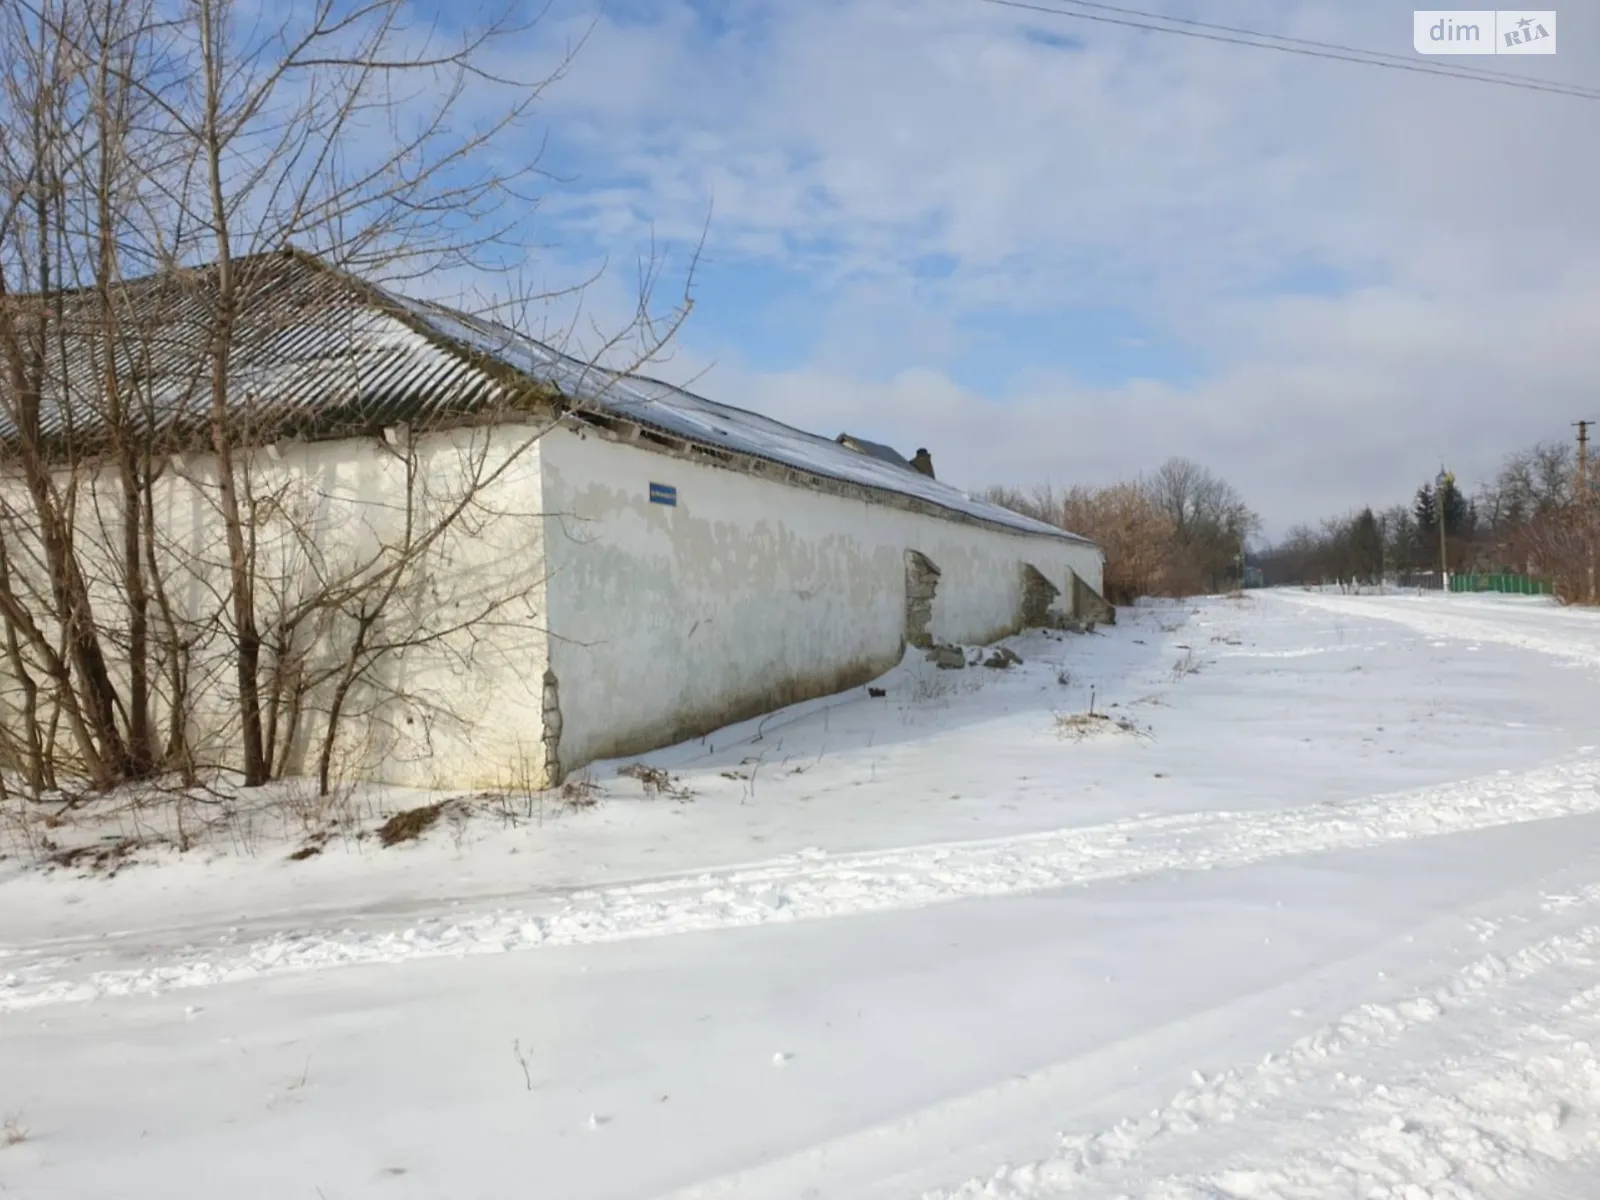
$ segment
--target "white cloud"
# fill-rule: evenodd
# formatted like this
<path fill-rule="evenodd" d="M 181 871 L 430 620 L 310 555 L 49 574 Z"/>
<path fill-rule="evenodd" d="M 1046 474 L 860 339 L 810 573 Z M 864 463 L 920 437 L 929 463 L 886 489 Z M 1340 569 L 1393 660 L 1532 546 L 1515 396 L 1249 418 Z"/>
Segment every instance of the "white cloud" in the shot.
<path fill-rule="evenodd" d="M 1565 432 L 1588 400 L 1600 332 L 1600 242 L 1591 205 L 1600 188 L 1600 158 L 1586 151 L 1600 106 L 1590 102 L 1029 15 L 972 0 L 777 0 L 724 6 L 733 32 L 710 37 L 685 3 L 661 5 L 649 25 L 602 21 L 570 78 L 549 96 L 556 131 L 582 149 L 593 190 L 553 196 L 548 220 L 578 224 L 609 244 L 634 245 L 645 230 L 693 241 L 714 203 L 710 250 L 719 261 L 776 264 L 815 285 L 824 331 L 809 370 L 764 375 L 691 321 L 681 361 L 660 373 L 680 378 L 718 357 L 701 390 L 833 434 L 835 425 L 931 448 L 943 471 L 964 481 L 1114 479 L 1183 452 L 1234 478 L 1275 528 L 1352 504 L 1400 497 L 1446 459 L 1465 476 L 1488 470 L 1507 447 Z M 1214 372 L 1189 388 L 1140 384 L 1099 391 L 1058 370 L 969 392 L 941 373 L 966 317 L 983 310 L 1043 311 L 1069 304 L 1127 307 L 1162 337 L 1202 353 Z M 1232 5 L 1231 23 L 1409 54 L 1409 13 L 1386 3 L 1301 3 Z M 1562 52 L 1552 59 L 1472 59 L 1467 65 L 1573 80 L 1600 78 L 1593 24 L 1563 11 Z M 1270 285 L 1303 264 L 1348 273 L 1364 288 L 1334 297 L 1276 297 Z M 910 281 L 907 262 L 922 253 L 953 257 L 949 279 Z M 1087 41 L 1075 54 L 1021 38 L 1025 26 Z M 1049 363 L 1050 347 L 1019 347 L 1018 367 Z"/>

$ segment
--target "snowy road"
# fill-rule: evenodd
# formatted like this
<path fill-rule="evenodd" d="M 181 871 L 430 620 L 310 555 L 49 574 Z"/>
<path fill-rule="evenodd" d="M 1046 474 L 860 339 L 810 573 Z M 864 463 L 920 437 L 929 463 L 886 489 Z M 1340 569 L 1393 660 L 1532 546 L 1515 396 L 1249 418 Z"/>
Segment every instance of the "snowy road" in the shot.
<path fill-rule="evenodd" d="M 907 679 L 891 699 L 798 712 L 782 736 L 797 764 L 761 789 L 736 782 L 748 745 L 665 754 L 700 799 L 680 805 L 616 798 L 518 844 L 517 867 L 560 861 L 559 885 L 518 890 L 494 838 L 319 865 L 292 883 L 288 864 L 150 864 L 109 882 L 21 876 L 0 883 L 0 1114 L 0 1196 L 172 1196 L 712 1198 L 1337 1197 L 1419 1200 L 1600 1194 L 1600 721 L 1600 620 L 1524 602 L 1295 594 L 1142 613 L 1104 636 L 1025 644 L 1026 667 L 941 692 Z M 1063 737 L 1054 719 L 1088 700 L 1147 726 L 1148 736 Z M 277 896 L 269 913 L 241 921 L 239 887 Z M 383 904 L 348 904 L 364 878 L 382 882 Z"/>
<path fill-rule="evenodd" d="M 1545 601 L 1508 597 L 1463 595 L 1444 598 L 1425 594 L 1351 597 L 1322 593 L 1285 593 L 1289 600 L 1332 613 L 1357 614 L 1393 621 L 1430 636 L 1473 644 L 1491 643 L 1515 646 L 1539 653 L 1559 662 L 1591 667 L 1600 666 L 1600 642 L 1595 636 L 1596 618 L 1591 611 L 1558 608 Z"/>
<path fill-rule="evenodd" d="M 921 907 L 975 897 L 1008 895 L 1169 872 L 1238 867 L 1270 859 L 1600 812 L 1600 747 L 1586 747 L 1572 761 L 1520 774 L 1509 774 L 1410 793 L 1263 813 L 1216 812 L 1143 818 L 1077 830 L 832 857 L 819 850 L 793 859 L 733 870 L 576 893 L 551 911 L 513 910 L 370 931 L 302 930 L 220 950 L 185 947 L 147 965 L 98 970 L 74 978 L 68 960 L 17 961 L 0 984 L 0 1012 L 110 996 L 206 987 L 290 971 L 582 944 Z"/>

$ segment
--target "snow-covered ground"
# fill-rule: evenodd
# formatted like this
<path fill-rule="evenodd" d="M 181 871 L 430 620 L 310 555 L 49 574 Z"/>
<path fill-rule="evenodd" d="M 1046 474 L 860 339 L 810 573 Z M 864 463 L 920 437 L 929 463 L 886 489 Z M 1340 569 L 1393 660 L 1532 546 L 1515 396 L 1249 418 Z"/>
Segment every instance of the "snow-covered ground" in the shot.
<path fill-rule="evenodd" d="M 592 808 L 532 796 L 466 805 L 416 842 L 384 850 L 351 827 L 306 859 L 292 804 L 231 816 L 226 833 L 134 853 L 114 875 L 34 866 L 40 833 L 13 824 L 0 866 L 0 1197 L 496 1197 L 841 1200 L 1098 1197 L 1402 1200 L 1600 1196 L 1600 617 L 1521 599 L 1285 592 L 1128 611 L 1113 630 L 1015 639 L 1020 667 L 942 672 L 910 660 L 878 687 L 797 707 L 646 759 L 676 779 L 665 792 L 598 770 Z M 347 797 L 367 826 L 407 797 Z M 162 816 L 114 817 L 159 831 Z"/>

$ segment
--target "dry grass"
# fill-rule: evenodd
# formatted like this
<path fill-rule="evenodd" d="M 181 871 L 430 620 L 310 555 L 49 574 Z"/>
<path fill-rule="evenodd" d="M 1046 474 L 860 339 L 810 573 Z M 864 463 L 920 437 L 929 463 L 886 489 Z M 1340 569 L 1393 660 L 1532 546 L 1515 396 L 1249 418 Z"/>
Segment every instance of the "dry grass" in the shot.
<path fill-rule="evenodd" d="M 48 802 L 26 799 L 15 791 L 0 791 L 0 860 L 11 859 L 45 871 L 68 871 L 84 877 L 108 878 L 131 868 L 196 851 L 252 857 L 271 856 L 298 863 L 321 856 L 335 844 L 396 846 L 422 839 L 444 819 L 457 839 L 468 837 L 472 821 L 495 818 L 511 826 L 595 807 L 607 793 L 585 775 L 569 779 L 558 789 L 541 789 L 531 775 L 496 789 L 469 793 L 443 789 L 415 789 L 342 782 L 320 797 L 313 781 L 291 779 L 248 790 L 223 777 L 184 789 L 163 781 L 99 796 L 84 804 L 53 796 Z M 663 792 L 681 798 L 689 793 L 670 780 Z"/>
<path fill-rule="evenodd" d="M 937 708 L 949 707 L 959 696 L 972 694 L 982 689 L 985 681 L 984 673 L 969 669 L 920 672 L 914 676 L 910 688 L 905 694 L 907 700 L 913 705 Z"/>
<path fill-rule="evenodd" d="M 1129 717 L 1091 711 L 1056 715 L 1055 726 L 1058 734 L 1071 740 L 1080 741 L 1103 735 L 1126 735 L 1138 738 L 1150 738 L 1149 731 L 1141 727 Z"/>
<path fill-rule="evenodd" d="M 1172 678 L 1176 681 L 1197 673 L 1203 668 L 1203 663 L 1192 649 L 1185 649 L 1185 653 L 1174 665 L 1172 671 Z"/>
<path fill-rule="evenodd" d="M 0 1148 L 9 1148 L 26 1142 L 30 1135 L 30 1130 L 22 1124 L 22 1114 L 19 1112 L 7 1113 L 0 1123 Z"/>
<path fill-rule="evenodd" d="M 86 874 L 104 873 L 107 877 L 114 877 L 137 851 L 146 844 L 131 838 L 110 838 L 99 843 L 54 849 L 54 844 L 46 837 L 40 845 L 46 852 L 45 862 L 52 867 L 66 869 L 77 869 Z"/>
<path fill-rule="evenodd" d="M 636 762 L 620 769 L 618 775 L 636 779 L 640 782 L 646 797 L 652 799 L 663 797 L 671 799 L 684 800 L 692 797 L 692 792 L 662 768 Z"/>
<path fill-rule="evenodd" d="M 1091 688 L 1088 707 L 1084 712 L 1055 715 L 1055 726 L 1058 734 L 1074 741 L 1081 741 L 1101 735 L 1125 735 L 1146 739 L 1152 736 L 1148 729 L 1140 726 L 1126 715 L 1100 712 L 1096 706 L 1095 691 Z"/>
<path fill-rule="evenodd" d="M 287 857 L 289 861 L 303 861 L 321 854 L 328 840 L 328 834 L 313 835 L 304 845 L 292 852 Z"/>
<path fill-rule="evenodd" d="M 186 785 L 175 778 L 160 778 L 86 798 L 66 792 L 28 800 L 14 791 L 0 797 L 0 856 L 14 855 L 41 867 L 105 874 L 125 869 L 153 852 L 225 851 L 247 856 L 320 842 L 338 834 L 355 840 L 378 814 L 374 789 L 343 782 L 322 796 L 310 780 L 287 780 L 252 789 L 242 788 L 235 777 L 224 773 Z"/>
<path fill-rule="evenodd" d="M 586 776 L 579 776 L 569 779 L 563 783 L 560 790 L 561 800 L 569 807 L 575 809 L 586 809 L 594 807 L 599 801 L 601 788 Z"/>
<path fill-rule="evenodd" d="M 415 841 L 435 825 L 444 813 L 447 802 L 442 801 L 399 812 L 388 818 L 375 833 L 381 845 L 386 848 L 407 842 Z"/>

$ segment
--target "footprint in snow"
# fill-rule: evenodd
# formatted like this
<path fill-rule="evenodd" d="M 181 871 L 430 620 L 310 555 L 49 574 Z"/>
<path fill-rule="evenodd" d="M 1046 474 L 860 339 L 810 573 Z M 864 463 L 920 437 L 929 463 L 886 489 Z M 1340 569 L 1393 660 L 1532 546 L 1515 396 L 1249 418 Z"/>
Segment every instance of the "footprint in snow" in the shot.
<path fill-rule="evenodd" d="M 793 1057 L 792 1053 L 780 1051 L 774 1054 L 772 1061 L 773 1065 L 781 1067 L 786 1065 Z"/>

